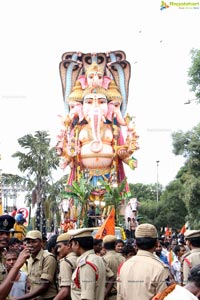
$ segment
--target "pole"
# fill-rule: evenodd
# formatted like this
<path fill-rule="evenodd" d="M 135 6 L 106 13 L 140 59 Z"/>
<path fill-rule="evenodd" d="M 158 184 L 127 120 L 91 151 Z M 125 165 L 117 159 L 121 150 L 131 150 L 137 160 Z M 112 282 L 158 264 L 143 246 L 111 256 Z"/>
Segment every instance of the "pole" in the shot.
<path fill-rule="evenodd" d="M 158 173 L 159 166 L 159 162 L 161 161 L 156 161 L 157 167 L 157 181 L 156 194 L 156 198 L 158 204 L 159 198 L 159 171 Z"/>

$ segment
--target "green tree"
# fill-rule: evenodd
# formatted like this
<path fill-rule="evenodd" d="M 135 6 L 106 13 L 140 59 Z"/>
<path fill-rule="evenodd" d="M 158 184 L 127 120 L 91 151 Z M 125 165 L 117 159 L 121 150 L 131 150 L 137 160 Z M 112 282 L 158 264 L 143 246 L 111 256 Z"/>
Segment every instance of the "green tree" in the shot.
<path fill-rule="evenodd" d="M 59 164 L 59 159 L 57 155 L 54 147 L 50 148 L 50 139 L 49 134 L 45 131 L 36 131 L 35 135 L 28 134 L 18 139 L 19 145 L 23 148 L 24 152 L 18 151 L 11 156 L 19 159 L 18 168 L 23 175 L 23 176 L 8 174 L 5 176 L 5 183 L 14 182 L 20 184 L 24 186 L 25 190 L 29 191 L 28 196 L 28 200 L 32 202 L 33 205 L 37 203 L 36 220 L 36 229 L 41 230 L 44 236 L 46 233 L 46 217 L 44 211 L 44 204 L 48 197 L 49 191 L 53 181 L 52 176 L 52 170 L 56 170 Z"/>
<path fill-rule="evenodd" d="M 176 180 L 171 182 L 165 189 L 159 197 L 159 201 L 157 204 L 156 193 L 156 185 L 143 185 L 141 184 L 131 185 L 131 190 L 135 197 L 139 200 L 140 204 L 138 211 L 139 221 L 141 223 L 145 223 L 145 222 L 154 224 L 161 233 L 163 228 L 169 226 L 174 230 L 178 230 L 182 227 L 185 222 L 185 218 L 187 214 L 186 204 L 183 201 L 184 194 L 182 185 L 180 181 Z M 176 218 L 178 214 L 179 218 Z"/>
<path fill-rule="evenodd" d="M 188 184 L 189 188 L 188 208 L 189 213 L 188 215 L 188 219 L 187 219 L 190 225 L 191 227 L 192 225 L 192 229 L 199 229 L 200 225 L 200 182 L 199 178 L 193 178 L 191 184 Z"/>
<path fill-rule="evenodd" d="M 145 184 L 147 185 L 140 183 L 136 183 L 138 184 L 129 184 L 130 190 L 133 197 L 137 198 L 137 200 L 141 202 L 142 201 L 146 201 L 150 200 L 155 201 L 157 198 L 157 184 Z M 159 198 L 160 198 L 163 189 L 162 185 L 159 184 L 158 186 Z"/>
<path fill-rule="evenodd" d="M 62 198 L 60 196 L 61 190 L 62 192 L 64 188 L 68 179 L 68 175 L 64 175 L 66 176 L 61 177 L 58 181 L 54 182 L 50 185 L 49 186 L 48 190 L 47 199 L 44 204 L 45 214 L 47 221 L 47 227 L 50 232 L 52 232 L 57 228 L 61 221 L 61 215 L 60 211 L 59 206 L 62 200 Z"/>
<path fill-rule="evenodd" d="M 125 189 L 126 185 L 126 179 L 125 179 L 116 187 L 114 187 L 109 183 L 105 181 L 102 182 L 103 187 L 105 188 L 104 199 L 105 203 L 105 207 L 112 206 L 115 208 L 115 218 L 116 226 L 122 225 L 121 224 L 122 220 L 120 220 L 119 209 L 121 204 L 126 197 L 126 193 Z"/>
<path fill-rule="evenodd" d="M 186 217 L 188 212 L 184 200 L 184 188 L 182 184 L 179 180 L 175 180 L 171 182 L 166 186 L 165 190 L 162 195 L 160 200 L 160 204 L 159 213 L 157 213 L 156 220 L 158 226 L 171 227 L 173 231 L 180 230 L 185 223 L 186 221 Z"/>
<path fill-rule="evenodd" d="M 188 83 L 191 87 L 191 92 L 192 90 L 195 94 L 197 101 L 200 102 L 200 50 L 196 49 L 192 49 L 191 52 L 192 64 L 190 68 L 189 69 L 188 74 L 189 78 Z"/>
<path fill-rule="evenodd" d="M 81 178 L 79 182 L 73 181 L 72 185 L 66 185 L 65 190 L 66 191 L 61 192 L 62 197 L 71 198 L 74 200 L 74 203 L 76 207 L 80 213 L 78 213 L 78 219 L 77 226 L 88 227 L 88 216 L 87 214 L 90 196 L 95 187 L 88 182 L 88 180 Z M 82 220 L 82 224 L 81 226 L 81 222 Z"/>
<path fill-rule="evenodd" d="M 183 199 L 185 203 L 188 210 L 188 217 L 189 223 L 191 228 L 197 228 L 199 223 L 199 217 L 198 213 L 196 213 L 200 211 L 200 123 L 191 130 L 186 132 L 179 131 L 172 134 L 173 141 L 173 152 L 177 155 L 183 155 L 185 158 L 185 164 L 180 170 L 177 175 L 177 177 L 183 185 L 184 189 L 184 195 Z"/>

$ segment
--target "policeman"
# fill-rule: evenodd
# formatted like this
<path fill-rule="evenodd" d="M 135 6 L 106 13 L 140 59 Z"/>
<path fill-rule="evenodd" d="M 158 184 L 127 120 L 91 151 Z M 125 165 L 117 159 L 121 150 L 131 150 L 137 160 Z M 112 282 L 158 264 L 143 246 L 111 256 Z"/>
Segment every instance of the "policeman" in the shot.
<path fill-rule="evenodd" d="M 153 296 L 167 287 L 167 281 L 170 275 L 169 269 L 154 253 L 156 247 L 158 243 L 158 234 L 156 228 L 151 224 L 146 223 L 138 226 L 135 231 L 136 243 L 138 250 L 137 254 L 124 262 L 120 269 L 119 274 L 119 279 L 117 283 L 117 300 L 147 300 L 152 299 Z"/>
<path fill-rule="evenodd" d="M 30 256 L 30 253 L 27 248 L 23 250 L 18 257 L 16 262 L 15 263 L 15 264 L 8 274 L 4 266 L 4 262 L 3 251 L 8 245 L 8 244 L 10 237 L 10 231 L 13 227 L 15 222 L 15 220 L 12 216 L 8 215 L 4 215 L 0 216 L 0 298 L 2 299 L 6 299 L 11 289 L 16 277 L 18 274 L 19 270 L 25 262 L 28 257 Z"/>
<path fill-rule="evenodd" d="M 57 290 L 55 284 L 55 275 L 57 266 L 57 262 L 53 254 L 43 249 L 43 245 L 42 236 L 41 232 L 37 230 L 32 230 L 27 233 L 25 238 L 27 246 L 30 251 L 31 255 L 28 261 L 28 280 L 30 284 L 30 292 L 17 299 L 32 299 L 40 296 L 39 299 L 42 300 L 50 300 L 54 298 L 57 293 Z"/>
<path fill-rule="evenodd" d="M 190 251 L 185 254 L 182 258 L 182 264 L 183 280 L 183 284 L 186 284 L 188 279 L 188 276 L 192 267 L 197 266 L 195 265 L 200 264 L 200 230 L 187 230 L 184 235 L 185 236 L 186 244 L 189 247 Z"/>
<path fill-rule="evenodd" d="M 12 229 L 14 225 L 15 221 L 16 220 L 12 217 L 8 215 L 4 215 L 0 216 L 0 256 L 1 260 L 0 265 L 0 283 L 2 283 L 2 282 L 7 275 L 7 273 L 3 263 L 4 261 L 3 253 L 2 253 L 6 248 L 8 245 L 10 238 L 10 229 Z"/>
<path fill-rule="evenodd" d="M 72 276 L 71 291 L 71 296 L 72 300 L 88 299 L 97 300 L 103 300 L 104 298 L 105 291 L 106 269 L 105 265 L 101 257 L 96 255 L 93 249 L 93 244 L 92 229 L 88 228 L 84 228 L 80 229 L 67 231 L 71 236 L 72 249 L 79 257 L 77 261 L 77 267 L 74 272 Z"/>
<path fill-rule="evenodd" d="M 117 239 L 116 236 L 112 235 L 106 235 L 103 239 L 103 246 L 106 250 L 106 253 L 103 257 L 106 262 L 108 266 L 112 271 L 115 277 L 115 279 L 117 278 L 117 273 L 119 265 L 125 261 L 125 259 L 122 255 L 122 254 L 115 251 L 115 247 Z M 115 282 L 115 283 L 112 288 L 112 289 L 107 297 L 110 300 L 115 300 L 117 297 L 117 285 L 115 280 Z"/>
<path fill-rule="evenodd" d="M 59 266 L 58 283 L 59 291 L 54 300 L 61 300 L 72 299 L 70 298 L 71 290 L 70 288 L 71 284 L 71 279 L 73 271 L 76 269 L 77 263 L 77 256 L 72 250 L 71 244 L 70 241 L 70 235 L 67 233 L 63 233 L 57 237 L 57 241 L 56 242 L 58 255 L 60 259 L 59 262 Z"/>

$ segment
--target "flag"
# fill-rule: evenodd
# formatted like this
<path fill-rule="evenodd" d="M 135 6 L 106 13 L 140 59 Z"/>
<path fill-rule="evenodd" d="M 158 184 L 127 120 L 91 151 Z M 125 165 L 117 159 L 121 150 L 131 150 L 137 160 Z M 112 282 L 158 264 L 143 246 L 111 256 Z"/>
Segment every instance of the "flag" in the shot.
<path fill-rule="evenodd" d="M 186 222 L 183 226 L 180 231 L 180 233 L 184 235 L 184 234 L 188 228 L 189 226 L 188 227 L 188 222 Z"/>
<path fill-rule="evenodd" d="M 168 237 L 170 236 L 170 231 L 169 227 L 165 227 L 165 236 Z"/>
<path fill-rule="evenodd" d="M 107 235 L 115 235 L 115 210 L 113 207 L 111 211 L 110 212 L 110 213 L 99 229 L 94 237 L 94 238 L 98 239 L 102 239 Z"/>
<path fill-rule="evenodd" d="M 184 234 L 186 230 L 186 225 L 184 224 L 180 231 L 180 233 L 184 235 Z"/>
<path fill-rule="evenodd" d="M 175 258 L 175 255 L 173 251 L 171 249 L 168 254 L 168 261 L 170 266 L 171 266 Z"/>

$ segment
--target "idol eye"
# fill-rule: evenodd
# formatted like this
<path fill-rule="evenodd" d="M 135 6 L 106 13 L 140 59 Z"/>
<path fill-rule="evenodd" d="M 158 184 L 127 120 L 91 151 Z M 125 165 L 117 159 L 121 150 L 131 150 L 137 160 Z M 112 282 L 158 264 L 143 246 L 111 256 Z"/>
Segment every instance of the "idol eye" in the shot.
<path fill-rule="evenodd" d="M 98 78 L 101 79 L 104 77 L 102 75 L 98 75 Z"/>
<path fill-rule="evenodd" d="M 103 104 L 107 102 L 107 100 L 103 98 L 100 98 L 99 100 L 101 104 Z"/>
<path fill-rule="evenodd" d="M 86 99 L 84 102 L 84 103 L 89 104 L 93 103 L 93 99 Z"/>

